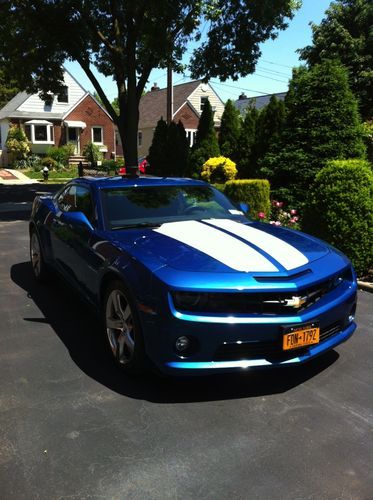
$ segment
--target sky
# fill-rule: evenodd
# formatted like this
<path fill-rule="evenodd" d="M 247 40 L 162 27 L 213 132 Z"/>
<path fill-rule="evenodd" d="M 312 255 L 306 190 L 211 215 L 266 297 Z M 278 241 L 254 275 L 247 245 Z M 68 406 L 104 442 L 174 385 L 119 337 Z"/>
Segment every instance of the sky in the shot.
<path fill-rule="evenodd" d="M 210 83 L 216 92 L 225 103 L 229 99 L 236 100 L 243 91 L 248 97 L 283 92 L 287 90 L 293 67 L 300 64 L 299 57 L 296 50 L 310 44 L 312 40 L 312 33 L 309 22 L 319 24 L 330 4 L 330 0 L 303 0 L 302 6 L 296 13 L 293 19 L 289 21 L 289 26 L 285 31 L 281 31 L 275 40 L 269 40 L 261 45 L 262 54 L 258 62 L 255 73 L 236 81 L 228 80 L 221 82 L 217 79 L 212 79 Z M 65 66 L 85 89 L 93 93 L 94 88 L 77 62 L 66 62 Z M 164 69 L 153 70 L 146 88 L 148 91 L 155 82 L 161 88 L 166 87 L 167 74 Z M 114 99 L 117 95 L 115 83 L 110 79 L 96 73 L 98 79 L 110 101 Z M 173 78 L 174 85 L 190 81 L 187 75 L 178 74 L 174 73 Z"/>

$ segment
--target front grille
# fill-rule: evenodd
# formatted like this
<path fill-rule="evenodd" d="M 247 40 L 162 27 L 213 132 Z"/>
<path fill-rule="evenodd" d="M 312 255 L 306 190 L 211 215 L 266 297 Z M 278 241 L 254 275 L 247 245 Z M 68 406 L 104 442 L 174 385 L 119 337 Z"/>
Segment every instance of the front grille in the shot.
<path fill-rule="evenodd" d="M 282 351 L 282 337 L 279 337 L 278 341 L 260 342 L 225 343 L 219 346 L 215 353 L 213 360 L 216 361 L 234 361 L 248 359 L 256 359 L 277 360 L 277 361 L 289 359 L 307 353 L 309 347 L 304 347 L 288 351 Z M 320 330 L 320 343 L 330 338 L 340 332 L 342 328 L 341 322 L 336 322 Z"/>
<path fill-rule="evenodd" d="M 302 288 L 298 290 L 275 292 L 268 291 L 260 292 L 244 291 L 246 292 L 209 292 L 175 291 L 172 295 L 175 309 L 181 312 L 199 313 L 206 314 L 244 314 L 251 315 L 255 314 L 262 315 L 284 315 L 288 316 L 292 315 L 296 315 L 318 301 L 322 297 L 339 285 L 345 280 L 352 281 L 351 269 L 347 269 L 346 271 L 339 275 L 330 278 L 316 285 Z"/>

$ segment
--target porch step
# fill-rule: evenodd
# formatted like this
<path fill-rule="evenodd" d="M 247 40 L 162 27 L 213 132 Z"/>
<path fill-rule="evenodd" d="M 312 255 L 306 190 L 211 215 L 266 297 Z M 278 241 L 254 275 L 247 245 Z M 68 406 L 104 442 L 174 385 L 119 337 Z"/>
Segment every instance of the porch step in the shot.
<path fill-rule="evenodd" d="M 82 161 L 83 167 L 87 167 L 88 165 L 88 163 L 85 157 L 83 156 L 74 155 L 69 158 L 69 165 L 78 165 L 80 161 L 81 163 Z"/>

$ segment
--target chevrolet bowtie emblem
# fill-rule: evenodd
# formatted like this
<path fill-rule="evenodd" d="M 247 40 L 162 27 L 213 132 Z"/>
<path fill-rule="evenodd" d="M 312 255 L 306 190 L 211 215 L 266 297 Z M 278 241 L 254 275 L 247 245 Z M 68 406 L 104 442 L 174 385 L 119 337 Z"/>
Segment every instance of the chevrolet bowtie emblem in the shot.
<path fill-rule="evenodd" d="M 300 308 L 301 307 L 306 303 L 306 298 L 304 297 L 297 296 L 293 296 L 292 299 L 287 299 L 285 305 L 288 307 Z"/>

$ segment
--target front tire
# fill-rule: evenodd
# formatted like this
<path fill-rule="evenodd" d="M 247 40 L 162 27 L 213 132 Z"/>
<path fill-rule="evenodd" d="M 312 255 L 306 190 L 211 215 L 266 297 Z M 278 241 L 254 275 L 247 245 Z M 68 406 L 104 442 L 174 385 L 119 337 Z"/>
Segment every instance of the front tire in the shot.
<path fill-rule="evenodd" d="M 126 372 L 130 374 L 138 374 L 145 371 L 147 363 L 142 332 L 140 323 L 135 303 L 129 291 L 120 280 L 112 281 L 106 291 L 103 304 L 104 325 L 107 344 L 112 355 L 117 365 Z"/>
<path fill-rule="evenodd" d="M 43 283 L 47 281 L 49 277 L 49 270 L 44 259 L 40 239 L 35 229 L 33 229 L 30 234 L 30 259 L 34 276 L 37 281 Z"/>

